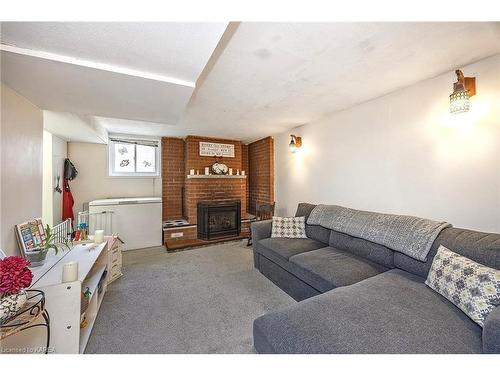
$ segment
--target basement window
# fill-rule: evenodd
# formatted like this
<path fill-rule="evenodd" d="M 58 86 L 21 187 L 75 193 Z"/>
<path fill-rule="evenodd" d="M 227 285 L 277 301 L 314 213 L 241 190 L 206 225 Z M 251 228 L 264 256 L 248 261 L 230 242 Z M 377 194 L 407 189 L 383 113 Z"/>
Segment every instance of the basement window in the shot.
<path fill-rule="evenodd" d="M 131 138 L 122 138 L 110 137 L 108 147 L 108 175 L 122 177 L 155 177 L 160 176 L 160 144 L 159 140 L 147 140 Z"/>

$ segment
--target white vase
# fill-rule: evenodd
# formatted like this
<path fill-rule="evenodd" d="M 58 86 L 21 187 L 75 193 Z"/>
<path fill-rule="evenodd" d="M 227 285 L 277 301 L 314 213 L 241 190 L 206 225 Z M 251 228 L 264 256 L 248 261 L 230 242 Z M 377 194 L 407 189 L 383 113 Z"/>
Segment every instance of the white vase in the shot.
<path fill-rule="evenodd" d="M 21 290 L 21 291 L 17 293 L 4 296 L 0 298 L 0 325 L 2 325 L 8 321 L 12 317 L 24 306 L 27 300 L 27 294 L 25 290 Z"/>

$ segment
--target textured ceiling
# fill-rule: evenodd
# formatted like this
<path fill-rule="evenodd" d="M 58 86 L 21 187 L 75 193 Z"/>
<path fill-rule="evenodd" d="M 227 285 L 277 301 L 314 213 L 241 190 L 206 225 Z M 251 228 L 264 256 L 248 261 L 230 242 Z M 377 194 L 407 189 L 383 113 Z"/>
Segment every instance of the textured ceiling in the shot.
<path fill-rule="evenodd" d="M 2 42 L 14 44 L 20 47 L 38 50 L 90 60 L 173 77 L 188 81 L 195 82 L 203 69 L 226 27 L 228 23 L 181 23 L 101 22 L 2 22 Z"/>
<path fill-rule="evenodd" d="M 81 116 L 99 116 L 177 125 L 193 92 L 196 81 L 205 67 L 225 30 L 227 23 L 50 23 L 9 23 L 2 23 L 1 77 L 3 82 L 44 110 L 75 114 Z M 77 132 L 68 125 L 68 133 L 65 137 L 71 140 Z"/>
<path fill-rule="evenodd" d="M 92 115 L 177 124 L 193 92 L 192 87 L 148 79 L 70 64 L 64 63 L 2 51 L 1 61 L 2 71 L 2 81 L 41 108 L 47 110 L 74 113 L 80 115 Z"/>
<path fill-rule="evenodd" d="M 328 114 L 383 95 L 398 89 L 435 76 L 480 59 L 500 52 L 499 23 L 258 23 L 242 23 L 237 30 L 201 87 L 197 89 L 180 123 L 183 127 L 197 127 L 199 133 L 249 140 L 284 131 L 296 126 L 310 122 Z"/>
<path fill-rule="evenodd" d="M 2 81 L 44 109 L 99 117 L 94 120 L 110 131 L 124 133 L 179 136 L 193 134 L 250 140 L 283 131 L 465 65 L 500 52 L 500 27 L 498 23 L 248 23 L 232 24 L 220 42 L 226 24 L 124 23 L 2 23 L 2 41 L 18 46 L 67 56 L 197 83 L 197 88 L 169 82 L 88 67 L 2 51 Z"/>

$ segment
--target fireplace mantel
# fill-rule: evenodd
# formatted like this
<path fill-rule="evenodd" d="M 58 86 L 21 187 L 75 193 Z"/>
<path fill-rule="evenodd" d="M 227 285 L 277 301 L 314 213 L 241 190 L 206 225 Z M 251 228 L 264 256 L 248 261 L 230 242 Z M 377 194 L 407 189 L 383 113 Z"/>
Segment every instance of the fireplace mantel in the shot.
<path fill-rule="evenodd" d="M 248 177 L 245 175 L 186 175 L 187 179 L 239 179 L 244 179 Z"/>

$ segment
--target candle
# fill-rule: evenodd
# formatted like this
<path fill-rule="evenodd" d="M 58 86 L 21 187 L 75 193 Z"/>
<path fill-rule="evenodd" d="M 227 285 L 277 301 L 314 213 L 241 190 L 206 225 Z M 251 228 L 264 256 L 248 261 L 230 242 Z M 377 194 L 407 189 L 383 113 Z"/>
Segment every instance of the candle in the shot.
<path fill-rule="evenodd" d="M 190 169 L 190 175 L 194 175 L 195 174 L 195 170 L 194 169 Z"/>
<path fill-rule="evenodd" d="M 245 171 L 242 170 L 241 173 L 242 176 L 245 176 Z"/>
<path fill-rule="evenodd" d="M 229 175 L 233 175 L 233 169 L 231 168 L 229 168 L 228 173 Z"/>
<path fill-rule="evenodd" d="M 209 175 L 209 167 L 205 167 L 205 175 Z"/>
<path fill-rule="evenodd" d="M 72 282 L 77 280 L 78 278 L 78 262 L 76 261 L 72 261 L 63 265 L 62 279 L 62 283 Z"/>
<path fill-rule="evenodd" d="M 94 241 L 96 244 L 100 244 L 100 243 L 104 242 L 104 230 L 96 230 L 95 232 Z"/>

